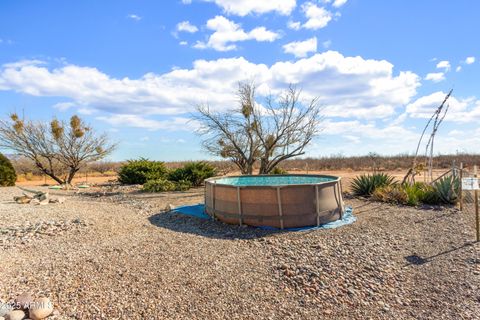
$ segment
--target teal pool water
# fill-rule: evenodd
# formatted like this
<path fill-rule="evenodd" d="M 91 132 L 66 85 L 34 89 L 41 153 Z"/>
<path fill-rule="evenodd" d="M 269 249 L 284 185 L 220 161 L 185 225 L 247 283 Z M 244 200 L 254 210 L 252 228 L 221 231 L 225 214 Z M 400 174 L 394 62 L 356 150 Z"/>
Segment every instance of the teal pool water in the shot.
<path fill-rule="evenodd" d="M 217 184 L 220 184 L 236 186 L 273 186 L 307 184 L 314 184 L 332 181 L 337 179 L 333 177 L 305 176 L 277 176 L 273 175 L 271 176 L 252 176 L 230 177 L 226 177 L 215 180 Z"/>

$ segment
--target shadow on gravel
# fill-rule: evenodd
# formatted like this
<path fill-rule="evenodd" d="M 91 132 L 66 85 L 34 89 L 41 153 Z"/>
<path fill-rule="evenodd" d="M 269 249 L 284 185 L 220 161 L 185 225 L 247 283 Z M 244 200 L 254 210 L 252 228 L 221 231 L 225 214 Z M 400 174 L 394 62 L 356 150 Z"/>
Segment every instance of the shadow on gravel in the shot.
<path fill-rule="evenodd" d="M 172 211 L 168 212 L 163 212 L 150 216 L 149 219 L 150 223 L 158 227 L 168 229 L 173 231 L 197 235 L 210 238 L 230 240 L 239 239 L 252 239 L 266 237 L 274 234 L 278 234 L 287 231 L 275 230 L 266 230 L 245 226 L 230 225 L 217 221 L 202 219 L 177 213 Z"/>
<path fill-rule="evenodd" d="M 464 244 L 464 245 L 447 250 L 431 256 L 423 258 L 417 255 L 413 255 L 407 256 L 404 258 L 407 262 L 407 263 L 404 267 L 411 265 L 422 265 L 426 263 L 432 262 L 435 258 L 451 253 L 473 245 L 475 243 L 473 242 L 468 242 Z"/>

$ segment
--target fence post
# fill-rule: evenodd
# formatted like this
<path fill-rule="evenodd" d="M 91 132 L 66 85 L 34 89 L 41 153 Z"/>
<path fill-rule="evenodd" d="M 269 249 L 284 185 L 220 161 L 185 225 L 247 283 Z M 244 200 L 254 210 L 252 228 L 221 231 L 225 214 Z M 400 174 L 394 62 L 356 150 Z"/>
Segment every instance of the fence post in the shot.
<path fill-rule="evenodd" d="M 463 191 L 462 187 L 463 171 L 463 162 L 461 162 L 460 165 L 460 169 L 459 176 L 460 184 L 459 207 L 460 211 L 463 211 Z"/>
<path fill-rule="evenodd" d="M 478 194 L 478 190 L 476 190 L 475 189 L 474 194 L 475 200 L 474 198 L 475 206 L 476 224 L 476 238 L 477 242 L 480 241 L 480 222 L 479 211 Z M 474 177 L 477 178 L 477 165 L 475 165 L 474 168 Z"/>

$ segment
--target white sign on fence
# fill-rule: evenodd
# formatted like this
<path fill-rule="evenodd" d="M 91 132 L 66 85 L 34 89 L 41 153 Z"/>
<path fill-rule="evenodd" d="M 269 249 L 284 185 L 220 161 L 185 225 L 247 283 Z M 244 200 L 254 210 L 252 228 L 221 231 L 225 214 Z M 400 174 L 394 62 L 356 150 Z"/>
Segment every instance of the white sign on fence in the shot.
<path fill-rule="evenodd" d="M 462 190 L 480 190 L 480 187 L 479 178 L 463 178 L 462 181 Z"/>

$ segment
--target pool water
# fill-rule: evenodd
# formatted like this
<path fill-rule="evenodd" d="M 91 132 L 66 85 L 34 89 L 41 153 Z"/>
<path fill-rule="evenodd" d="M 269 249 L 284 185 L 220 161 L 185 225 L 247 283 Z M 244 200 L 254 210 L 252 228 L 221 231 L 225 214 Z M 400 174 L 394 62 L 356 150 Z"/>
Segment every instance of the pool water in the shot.
<path fill-rule="evenodd" d="M 333 177 L 307 176 L 296 175 L 282 176 L 277 176 L 273 175 L 271 176 L 252 176 L 230 177 L 226 177 L 215 180 L 217 184 L 237 186 L 271 186 L 292 185 L 311 184 L 315 184 L 337 180 Z"/>

